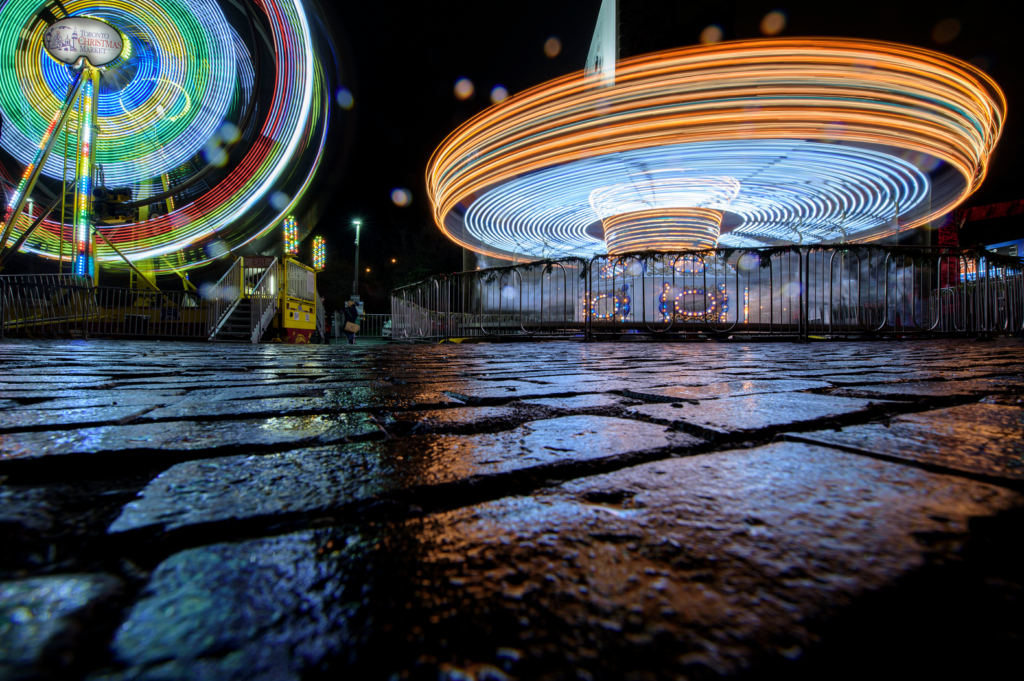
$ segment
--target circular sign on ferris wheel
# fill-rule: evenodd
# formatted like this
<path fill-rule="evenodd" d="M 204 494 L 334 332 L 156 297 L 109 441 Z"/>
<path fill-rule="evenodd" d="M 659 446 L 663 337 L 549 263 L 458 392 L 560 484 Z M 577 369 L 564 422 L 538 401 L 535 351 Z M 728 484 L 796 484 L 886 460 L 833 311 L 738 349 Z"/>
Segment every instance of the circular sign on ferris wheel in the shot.
<path fill-rule="evenodd" d="M 70 17 L 58 21 L 48 27 L 43 37 L 43 44 L 48 53 L 57 60 L 67 64 L 73 64 L 84 56 L 92 66 L 98 67 L 111 63 L 121 55 L 125 39 L 118 30 L 106 22 L 86 17 Z"/>

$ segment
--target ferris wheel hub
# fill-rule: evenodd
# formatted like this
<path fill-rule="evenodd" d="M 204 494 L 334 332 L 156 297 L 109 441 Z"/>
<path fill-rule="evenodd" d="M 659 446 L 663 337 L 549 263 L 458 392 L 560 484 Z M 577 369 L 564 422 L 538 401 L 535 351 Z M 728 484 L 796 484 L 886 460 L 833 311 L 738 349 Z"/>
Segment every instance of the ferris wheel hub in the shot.
<path fill-rule="evenodd" d="M 124 49 L 125 39 L 122 33 L 110 23 L 87 16 L 73 16 L 56 21 L 48 27 L 43 37 L 43 44 L 48 54 L 58 61 L 71 65 L 87 64 L 93 67 L 105 66 L 120 58 Z"/>

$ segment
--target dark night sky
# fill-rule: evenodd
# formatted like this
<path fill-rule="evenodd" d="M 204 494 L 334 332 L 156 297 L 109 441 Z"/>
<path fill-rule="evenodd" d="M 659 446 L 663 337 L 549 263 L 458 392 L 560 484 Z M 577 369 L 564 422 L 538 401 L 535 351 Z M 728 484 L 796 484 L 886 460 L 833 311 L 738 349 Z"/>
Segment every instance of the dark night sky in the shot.
<path fill-rule="evenodd" d="M 352 233 L 347 224 L 357 216 L 364 221 L 361 277 L 373 288 L 363 292 L 376 298 L 407 276 L 410 266 L 442 272 L 461 269 L 461 250 L 443 238 L 433 224 L 425 192 L 424 171 L 432 150 L 458 125 L 488 106 L 491 87 L 501 83 L 512 93 L 583 68 L 601 0 L 442 0 L 412 3 L 366 1 L 338 3 L 331 10 L 351 58 L 343 77 L 355 96 L 355 107 L 334 120 L 352 134 L 350 149 L 331 149 L 327 156 L 338 172 L 329 205 L 315 229 L 326 237 L 337 266 L 351 261 Z M 993 160 L 987 181 L 965 205 L 979 205 L 1024 198 L 1012 166 L 1024 141 L 1016 122 L 1017 103 L 1024 101 L 1018 76 L 1022 62 L 1019 30 L 1007 2 L 909 2 L 898 0 L 855 2 L 763 2 L 739 0 L 727 11 L 705 13 L 680 27 L 677 45 L 694 44 L 711 14 L 721 23 L 727 38 L 759 38 L 761 17 L 773 10 L 783 10 L 788 18 L 782 36 L 849 36 L 895 41 L 933 49 L 982 64 L 1005 91 L 1009 102 L 1008 123 Z M 958 19 L 961 29 L 952 41 L 938 45 L 931 36 L 937 23 L 948 18 Z M 468 77 L 475 85 L 475 97 L 463 103 L 454 98 L 453 87 L 459 77 Z M 406 187 L 413 193 L 412 205 L 400 209 L 390 201 L 392 188 Z M 543 46 L 549 36 L 557 36 L 563 45 L 559 56 L 548 59 Z M 693 7 L 720 3 L 683 2 Z M 351 277 L 351 264 L 343 269 Z"/>

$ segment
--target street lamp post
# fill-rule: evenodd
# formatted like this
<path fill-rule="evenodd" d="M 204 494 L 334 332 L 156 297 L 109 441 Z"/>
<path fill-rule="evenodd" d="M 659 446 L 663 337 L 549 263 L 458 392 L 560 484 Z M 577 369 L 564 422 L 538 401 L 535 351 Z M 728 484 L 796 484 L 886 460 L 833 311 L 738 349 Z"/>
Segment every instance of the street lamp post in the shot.
<path fill-rule="evenodd" d="M 355 263 L 352 298 L 355 302 L 359 300 L 358 293 L 359 252 L 359 235 L 361 222 L 355 219 L 354 223 L 356 231 L 355 246 Z"/>

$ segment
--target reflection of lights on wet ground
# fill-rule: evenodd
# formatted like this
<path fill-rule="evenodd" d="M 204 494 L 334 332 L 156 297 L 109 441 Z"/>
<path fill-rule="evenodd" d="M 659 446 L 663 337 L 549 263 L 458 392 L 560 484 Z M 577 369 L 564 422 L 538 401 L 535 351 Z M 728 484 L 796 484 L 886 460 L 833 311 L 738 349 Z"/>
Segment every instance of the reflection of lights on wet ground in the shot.
<path fill-rule="evenodd" d="M 786 23 L 786 17 L 785 13 L 779 10 L 775 10 L 765 15 L 761 22 L 760 27 L 762 34 L 769 36 L 777 35 L 784 30 Z"/>
<path fill-rule="evenodd" d="M 957 37 L 961 28 L 960 22 L 954 18 L 947 18 L 938 22 L 934 27 L 932 33 L 932 38 L 936 43 L 943 44 L 949 43 Z"/>
<path fill-rule="evenodd" d="M 352 93 L 347 88 L 341 87 L 336 94 L 336 101 L 341 108 L 347 110 L 351 109 L 354 104 L 354 99 Z"/>
<path fill-rule="evenodd" d="M 562 45 L 559 39 L 555 36 L 551 36 L 546 41 L 544 45 L 544 52 L 547 57 L 552 58 L 556 57 L 560 53 Z"/>
<path fill-rule="evenodd" d="M 723 30 L 718 26 L 713 24 L 706 27 L 701 33 L 698 41 L 703 44 L 711 44 L 720 42 L 723 37 Z"/>
<path fill-rule="evenodd" d="M 466 100 L 473 96 L 474 90 L 474 84 L 467 78 L 461 78 L 456 81 L 454 88 L 455 97 L 461 101 Z"/>
<path fill-rule="evenodd" d="M 508 98 L 509 94 L 507 89 L 501 85 L 496 85 L 492 90 L 490 96 L 491 102 L 496 104 Z"/>
<path fill-rule="evenodd" d="M 391 199 L 394 204 L 399 207 L 405 207 L 409 205 L 413 199 L 410 191 L 404 188 L 394 188 L 391 193 Z"/>

